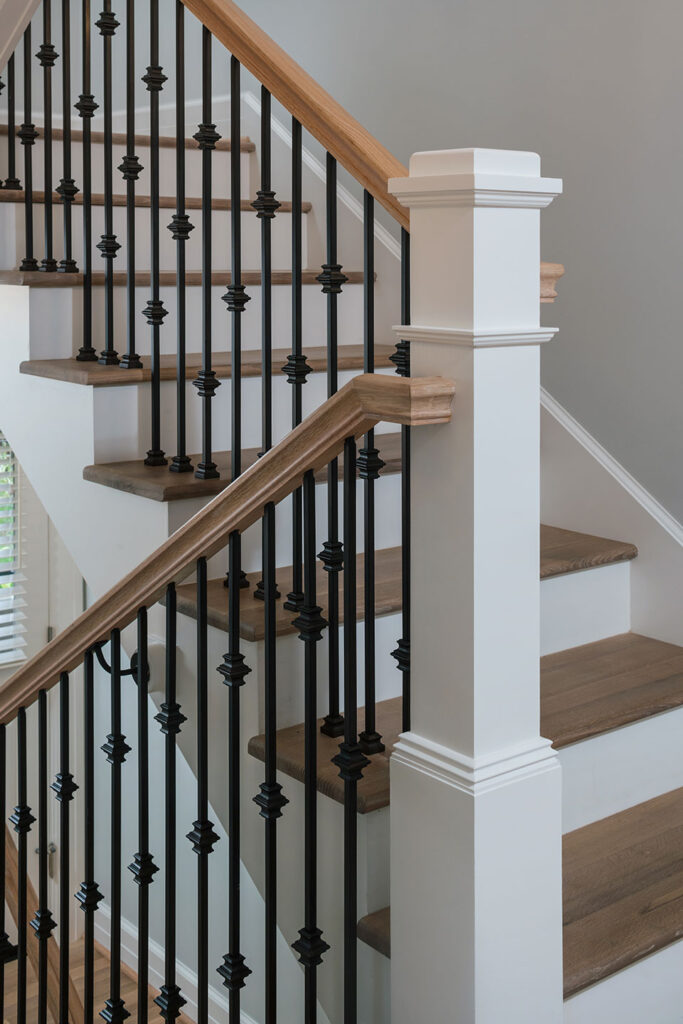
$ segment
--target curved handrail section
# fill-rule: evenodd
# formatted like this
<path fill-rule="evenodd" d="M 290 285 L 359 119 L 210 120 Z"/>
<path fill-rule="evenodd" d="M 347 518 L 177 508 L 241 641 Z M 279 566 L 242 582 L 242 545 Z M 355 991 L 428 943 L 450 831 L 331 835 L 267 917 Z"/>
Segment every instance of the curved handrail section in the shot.
<path fill-rule="evenodd" d="M 0 724 L 10 722 L 21 708 L 34 703 L 40 690 L 48 689 L 57 683 L 60 673 L 74 670 L 94 645 L 107 640 L 112 630 L 130 625 L 140 609 L 155 604 L 170 583 L 177 583 L 194 570 L 198 558 L 209 557 L 225 546 L 232 532 L 241 532 L 260 519 L 266 504 L 278 502 L 301 486 L 306 471 L 321 469 L 342 452 L 346 438 L 359 438 L 381 421 L 417 426 L 449 422 L 456 385 L 444 378 L 430 377 L 410 379 L 377 375 L 360 375 L 350 381 L 168 539 L 142 563 L 24 665 L 8 681 L 0 692 Z"/>
<path fill-rule="evenodd" d="M 405 177 L 408 173 L 407 168 L 383 146 L 250 18 L 231 0 L 183 0 L 184 6 L 195 15 L 228 50 L 327 150 L 404 228 L 409 229 L 409 211 L 387 192 L 390 177 Z"/>

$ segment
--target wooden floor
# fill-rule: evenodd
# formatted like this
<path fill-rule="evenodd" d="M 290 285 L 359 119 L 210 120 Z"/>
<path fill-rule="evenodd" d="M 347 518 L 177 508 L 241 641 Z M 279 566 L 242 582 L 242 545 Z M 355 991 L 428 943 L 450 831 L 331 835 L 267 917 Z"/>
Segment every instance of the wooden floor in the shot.
<path fill-rule="evenodd" d="M 99 1022 L 99 1011 L 103 1008 L 109 993 L 109 954 L 97 943 L 95 949 L 95 959 L 94 982 L 95 1022 Z M 5 1021 L 14 1023 L 17 1018 L 17 973 L 16 962 L 5 967 Z M 133 1024 L 137 1018 L 137 978 L 129 968 L 122 966 L 121 997 L 131 1015 L 130 1020 Z M 77 989 L 82 999 L 84 974 L 83 957 L 83 942 L 73 944 L 71 951 L 71 973 Z M 28 973 L 27 1000 L 27 1021 L 32 1024 L 38 1020 L 38 988 L 36 976 L 29 964 Z M 159 992 L 150 987 L 148 1004 L 149 1024 L 164 1024 L 159 1008 L 152 1002 Z M 192 1024 L 188 1018 L 182 1014 L 178 1021 L 182 1024 Z M 52 1015 L 48 1012 L 48 1024 L 57 1024 Z"/>
<path fill-rule="evenodd" d="M 679 789 L 564 836 L 563 849 L 564 993 L 566 998 L 655 952 L 683 937 L 683 789 Z M 359 921 L 358 936 L 384 955 L 390 956 L 390 910 L 385 908 Z"/>

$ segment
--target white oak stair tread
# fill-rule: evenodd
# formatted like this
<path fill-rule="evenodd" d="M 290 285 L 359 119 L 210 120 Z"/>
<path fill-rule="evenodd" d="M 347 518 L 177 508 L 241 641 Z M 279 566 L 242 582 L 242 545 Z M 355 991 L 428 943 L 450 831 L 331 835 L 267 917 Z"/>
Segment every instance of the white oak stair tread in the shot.
<path fill-rule="evenodd" d="M 149 356 L 142 356 L 143 369 L 127 369 L 119 365 L 105 366 L 95 362 L 82 362 L 74 358 L 34 360 L 23 361 L 20 365 L 20 373 L 44 378 L 95 387 L 108 387 L 143 383 L 152 379 Z M 338 366 L 339 371 L 354 370 L 363 370 L 363 345 L 345 345 L 339 347 Z M 260 349 L 242 351 L 241 369 L 243 377 L 260 377 L 262 373 L 262 355 Z M 327 368 L 327 351 L 325 346 L 310 346 L 303 349 L 312 372 L 324 372 Z M 213 354 L 212 367 L 218 378 L 231 378 L 232 361 L 229 353 L 219 352 Z M 160 379 L 176 381 L 177 376 L 177 363 L 176 354 L 160 356 Z M 375 350 L 375 365 L 377 369 L 392 368 L 391 356 L 395 351 L 395 345 L 377 344 Z M 272 376 L 280 376 L 290 350 L 285 348 L 272 350 Z M 186 356 L 185 371 L 189 383 L 201 367 L 202 353 L 191 353 Z"/>
<path fill-rule="evenodd" d="M 541 579 L 630 560 L 637 556 L 638 550 L 634 544 L 591 535 L 552 526 L 544 525 L 541 529 Z"/>
<path fill-rule="evenodd" d="M 109 995 L 110 961 L 108 951 L 95 942 L 94 965 L 94 995 L 95 1017 L 99 1021 L 99 1013 Z M 121 969 L 121 996 L 134 1022 L 138 1016 L 137 975 L 123 963 Z M 8 1021 L 17 1021 L 17 963 L 13 962 L 5 966 L 5 1014 Z M 81 939 L 70 946 L 70 974 L 77 990 L 82 998 L 84 985 L 84 943 Z M 28 961 L 27 968 L 27 1021 L 38 1021 L 38 981 L 32 966 Z M 149 1024 L 164 1024 L 160 1009 L 153 1000 L 160 992 L 149 986 L 148 1015 Z M 191 1024 L 190 1018 L 181 1013 L 177 1019 L 180 1024 Z M 58 1023 L 48 1009 L 48 1024 Z"/>
<path fill-rule="evenodd" d="M 221 476 L 217 479 L 204 480 L 196 478 L 193 472 L 178 473 L 171 470 L 170 465 L 158 467 L 145 466 L 142 459 L 137 460 L 86 466 L 82 474 L 85 480 L 153 500 L 165 502 L 190 498 L 211 497 L 225 489 L 231 481 L 231 452 L 223 451 L 212 454 Z M 401 472 L 401 433 L 375 434 L 375 444 L 385 465 L 381 472 L 382 476 Z M 255 463 L 261 448 L 242 449 L 241 458 L 243 472 Z M 316 481 L 321 482 L 327 479 L 327 469 L 323 468 L 316 473 Z M 191 456 L 193 466 L 198 465 L 202 458 L 198 453 Z M 339 457 L 339 473 L 343 470 L 344 454 Z M 359 361 L 362 367 L 362 353 Z"/>
<path fill-rule="evenodd" d="M 553 747 L 559 748 L 683 705 L 683 648 L 636 634 L 628 633 L 541 658 L 541 733 L 553 741 Z M 390 803 L 389 758 L 402 726 L 402 699 L 398 697 L 379 702 L 376 707 L 377 727 L 386 746 L 385 752 L 374 756 L 358 786 L 359 813 L 369 813 Z M 279 731 L 277 737 L 277 765 L 279 770 L 300 782 L 304 782 L 304 723 Z M 318 790 L 341 804 L 344 800 L 344 785 L 331 761 L 338 751 L 339 741 L 320 734 L 318 738 Z M 250 739 L 249 752 L 260 761 L 265 757 L 265 735 Z M 363 712 L 359 710 L 359 723 L 363 722 Z"/>
<path fill-rule="evenodd" d="M 683 789 L 678 789 L 565 835 L 563 842 L 563 894 L 564 994 L 567 998 L 679 940 L 683 935 Z M 358 925 L 358 937 L 386 956 L 390 956 L 390 909 L 385 908 L 363 918 Z"/>
<path fill-rule="evenodd" d="M 256 148 L 254 143 L 249 137 L 243 136 L 240 141 L 240 151 L 250 153 L 255 152 Z M 176 149 L 176 137 L 161 135 L 159 139 L 159 146 L 163 148 Z M 136 147 L 148 147 L 152 141 L 149 135 L 137 133 L 134 137 L 134 143 Z M 116 146 L 127 146 L 127 133 L 115 132 L 112 135 L 112 144 Z M 105 141 L 105 134 L 101 131 L 91 131 L 91 140 L 94 145 L 102 145 Z M 230 138 L 221 138 L 216 145 L 216 150 L 229 152 L 231 148 Z M 197 141 L 192 136 L 185 138 L 185 148 L 190 150 L 199 149 Z M 71 133 L 72 142 L 80 144 L 83 140 L 83 134 L 82 130 L 73 129 Z M 52 128 L 52 135 L 54 141 L 63 141 L 63 130 L 59 128 Z M 0 137 L 8 135 L 8 124 L 0 124 Z M 43 138 L 43 129 L 39 125 L 36 129 L 38 140 Z M 18 139 L 20 130 L 18 126 L 16 131 Z"/>
<path fill-rule="evenodd" d="M 375 610 L 377 616 L 392 614 L 401 609 L 401 549 L 396 547 L 376 551 L 376 593 Z M 247 574 L 250 586 L 241 590 L 240 611 L 240 635 L 243 639 L 254 642 L 264 639 L 264 602 L 254 597 L 256 585 L 261 578 L 261 571 Z M 208 581 L 207 594 L 207 617 L 209 625 L 227 632 L 228 624 L 227 591 L 221 578 Z M 278 636 L 298 632 L 292 624 L 298 613 L 284 609 L 285 595 L 292 590 L 292 567 L 277 568 L 276 577 L 279 591 L 284 596 L 276 602 L 276 630 Z M 182 584 L 176 588 L 178 612 L 196 619 L 196 588 L 194 584 Z M 318 603 L 322 608 L 322 616 L 327 616 L 328 575 L 319 561 L 316 567 Z M 360 582 L 357 590 L 358 618 L 363 619 L 364 586 Z M 359 581 L 363 579 L 364 555 L 357 554 L 357 570 Z M 339 574 L 340 612 L 340 621 L 343 621 L 342 605 L 343 583 L 343 574 Z"/>
<path fill-rule="evenodd" d="M 81 273 L 69 273 L 11 270 L 1 270 L 0 275 L 0 284 L 27 286 L 38 288 L 77 288 L 83 286 L 85 276 Z M 273 270 L 271 277 L 273 286 L 292 285 L 292 270 Z M 261 270 L 243 270 L 241 280 L 245 286 L 260 286 L 262 279 Z M 231 272 L 227 270 L 214 270 L 211 275 L 212 286 L 226 286 L 231 283 Z M 177 276 L 175 271 L 162 271 L 159 275 L 159 287 L 176 287 Z M 321 271 L 315 268 L 302 270 L 302 284 L 320 286 L 317 279 Z M 186 287 L 198 287 L 202 285 L 202 270 L 188 270 L 185 279 Z M 135 273 L 134 282 L 136 287 L 149 287 L 151 280 L 150 270 L 142 270 Z M 362 271 L 345 270 L 347 285 L 362 284 L 364 276 Z M 125 287 L 128 282 L 128 274 L 124 271 L 116 271 L 113 275 L 114 287 Z M 92 273 L 92 283 L 94 287 L 103 287 L 105 282 L 105 273 L 98 271 Z"/>
<path fill-rule="evenodd" d="M 22 190 L 4 190 L 0 191 L 0 203 L 24 203 L 26 193 Z M 215 211 L 232 211 L 232 200 L 228 198 L 214 197 L 211 202 L 211 209 Z M 177 200 L 175 196 L 160 196 L 159 201 L 160 209 L 176 210 Z M 134 207 L 149 209 L 151 205 L 151 195 L 136 194 L 134 198 Z M 202 197 L 192 196 L 185 199 L 186 210 L 201 210 L 203 206 Z M 127 204 L 127 194 L 117 193 L 112 196 L 112 205 L 116 208 L 125 208 Z M 93 207 L 103 207 L 105 203 L 104 193 L 93 193 L 91 199 Z M 256 215 L 251 200 L 244 199 L 240 200 L 240 210 Z M 292 213 L 292 202 L 281 200 L 278 214 Z M 32 196 L 35 204 L 45 204 L 45 191 L 33 191 Z M 83 206 L 83 195 L 79 192 L 72 201 L 74 206 Z M 302 213 L 309 213 L 313 205 L 307 201 L 302 203 Z M 61 205 L 62 201 L 60 194 L 53 191 L 53 203 Z"/>

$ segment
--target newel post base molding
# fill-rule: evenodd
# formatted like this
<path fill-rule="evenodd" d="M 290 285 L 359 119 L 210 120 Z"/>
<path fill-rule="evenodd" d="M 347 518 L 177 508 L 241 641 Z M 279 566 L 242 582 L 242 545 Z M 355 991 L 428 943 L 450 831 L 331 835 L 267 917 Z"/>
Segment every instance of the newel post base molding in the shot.
<path fill-rule="evenodd" d="M 398 338 L 411 341 L 411 375 L 439 374 L 456 381 L 452 423 L 412 434 L 412 615 L 411 630 L 412 730 L 401 737 L 391 760 L 391 866 L 392 1024 L 529 1024 L 560 1024 L 562 1018 L 561 785 L 559 763 L 547 740 L 540 737 L 539 544 L 540 347 L 556 333 L 539 325 L 540 213 L 561 190 L 561 181 L 540 177 L 540 159 L 536 154 L 477 149 L 414 154 L 408 178 L 391 180 L 390 191 L 411 210 L 411 324 L 395 327 Z"/>

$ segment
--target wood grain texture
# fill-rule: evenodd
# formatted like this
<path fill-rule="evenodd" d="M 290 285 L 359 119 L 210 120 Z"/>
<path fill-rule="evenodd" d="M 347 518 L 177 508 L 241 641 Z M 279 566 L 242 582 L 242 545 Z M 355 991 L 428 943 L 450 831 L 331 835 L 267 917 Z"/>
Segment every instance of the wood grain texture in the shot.
<path fill-rule="evenodd" d="M 564 997 L 569 997 L 650 955 L 683 937 L 683 789 L 679 789 L 565 835 L 563 842 L 563 883 Z M 358 925 L 358 936 L 385 956 L 390 956 L 390 909 L 385 908 L 361 919 Z"/>
<path fill-rule="evenodd" d="M 376 591 L 375 610 L 377 616 L 392 614 L 401 610 L 401 549 L 396 547 L 376 551 Z M 240 592 L 240 635 L 243 639 L 254 642 L 264 639 L 264 602 L 254 598 L 254 590 L 262 575 L 260 571 L 246 575 L 251 587 Z M 209 580 L 207 591 L 207 616 L 210 626 L 227 631 L 229 622 L 225 589 L 223 578 Z M 193 583 L 177 587 L 177 611 L 196 619 L 196 588 Z M 297 632 L 292 623 L 299 613 L 286 610 L 282 600 L 278 600 L 276 608 L 276 635 L 284 635 Z M 317 563 L 316 568 L 318 602 L 322 609 L 323 618 L 327 615 L 327 592 L 328 580 L 322 564 Z M 360 581 L 357 588 L 358 620 L 362 620 L 364 612 L 364 588 L 363 584 L 364 556 L 360 553 L 357 557 L 357 573 Z M 283 595 L 292 590 L 292 566 L 277 569 L 278 588 Z M 340 613 L 338 621 L 343 622 L 343 597 L 342 574 L 339 574 Z"/>
<path fill-rule="evenodd" d="M 110 969 L 109 953 L 99 943 L 95 943 L 94 970 L 94 1000 L 96 1015 L 102 1009 L 109 995 Z M 121 969 L 121 996 L 133 1022 L 138 1020 L 137 976 L 123 963 Z M 16 1021 L 17 1005 L 17 973 L 16 962 L 5 967 L 5 1010 L 7 1020 Z M 73 944 L 70 949 L 71 975 L 78 997 L 84 992 L 84 944 L 82 940 Z M 27 984 L 27 1017 L 29 1022 L 38 1021 L 38 990 L 37 977 L 33 967 L 29 965 Z M 160 993 L 150 985 L 148 1003 L 148 1024 L 163 1024 L 163 1018 L 154 998 Z M 48 1018 L 49 1024 L 58 1024 L 58 1017 L 49 1007 Z M 180 1024 L 191 1024 L 190 1018 L 181 1013 L 177 1019 Z M 83 1024 L 82 1012 L 76 1024 Z M 97 1015 L 92 1024 L 100 1021 Z"/>
<path fill-rule="evenodd" d="M 541 734 L 551 739 L 555 748 L 592 737 L 683 704 L 683 648 L 629 633 L 541 658 Z M 373 757 L 366 790 L 365 777 L 359 784 L 359 809 L 362 814 L 388 805 L 390 800 L 389 757 L 401 726 L 401 698 L 393 698 L 376 704 L 377 728 L 384 738 L 386 753 Z M 280 771 L 300 782 L 304 781 L 304 737 L 302 724 L 277 732 L 277 764 Z M 337 752 L 337 743 L 321 735 L 318 740 L 319 791 L 343 804 L 344 786 L 337 773 L 331 769 L 330 760 Z M 264 760 L 265 738 L 262 734 L 249 742 L 249 753 L 260 760 Z M 224 612 L 219 626 L 226 628 Z"/>
<path fill-rule="evenodd" d="M 565 273 L 565 269 L 562 264 L 549 262 L 541 262 L 541 303 L 553 303 L 557 295 L 557 284 L 559 280 Z"/>
<path fill-rule="evenodd" d="M 108 387 L 142 383 L 151 380 L 151 371 L 148 364 L 141 369 L 126 369 L 119 365 L 105 366 L 95 362 L 80 362 L 74 358 L 23 361 L 20 365 L 20 373 L 94 387 Z M 363 370 L 363 345 L 345 345 L 339 347 L 338 360 L 338 371 Z M 262 372 L 262 356 L 260 350 L 242 351 L 241 367 L 242 377 L 259 377 Z M 311 346 L 306 348 L 307 364 L 313 372 L 325 372 L 327 368 L 327 351 L 325 346 Z M 220 352 L 213 356 L 212 368 L 218 378 L 230 378 L 232 371 L 231 354 Z M 393 367 L 390 356 L 395 352 L 395 345 L 377 344 L 375 350 L 375 365 L 377 369 Z M 176 355 L 161 355 L 160 360 L 160 380 L 177 380 Z M 201 366 L 201 353 L 191 353 L 186 356 L 185 372 L 187 381 L 193 380 Z M 272 375 L 279 378 L 289 353 L 289 349 L 273 349 Z M 145 363 L 149 364 L 149 358 L 143 357 Z"/>
<path fill-rule="evenodd" d="M 167 502 L 190 498 L 202 498 L 214 496 L 226 488 L 231 478 L 231 452 L 213 452 L 213 458 L 220 473 L 220 479 L 199 480 L 193 473 L 181 473 L 173 472 L 170 465 L 158 467 L 145 466 L 143 459 L 86 466 L 82 473 L 85 480 L 152 500 Z M 394 474 L 401 470 L 401 433 L 375 434 L 375 443 L 385 464 L 381 475 Z M 256 462 L 261 448 L 242 449 L 241 458 L 242 471 Z M 327 479 L 327 468 L 322 468 L 316 472 L 316 481 L 321 482 Z M 202 458 L 198 454 L 190 456 L 194 465 L 198 465 Z M 339 473 L 343 472 L 343 452 L 339 458 Z"/>
<path fill-rule="evenodd" d="M 632 633 L 627 633 L 541 658 L 541 733 L 553 740 L 554 747 L 559 748 L 683 705 L 683 647 Z"/>
<path fill-rule="evenodd" d="M 0 203 L 24 203 L 25 193 L 20 190 L 0 190 Z M 213 197 L 211 203 L 211 209 L 215 211 L 232 211 L 232 201 L 228 198 Z M 159 196 L 159 207 L 176 211 L 177 199 L 173 196 Z M 137 195 L 133 198 L 135 207 L 147 209 L 151 208 L 151 195 Z M 202 197 L 190 197 L 185 198 L 185 205 L 187 210 L 201 210 L 203 206 Z M 127 196 L 123 194 L 115 194 L 112 198 L 112 207 L 127 208 Z M 250 200 L 244 199 L 240 201 L 240 210 L 257 216 Z M 92 198 L 92 206 L 103 207 L 105 203 L 104 193 L 93 193 Z M 44 204 L 46 194 L 42 191 L 32 192 L 34 204 Z M 281 201 L 278 214 L 291 213 L 292 205 L 290 201 Z M 83 206 L 83 195 L 79 192 L 73 200 L 73 206 Z M 311 202 L 302 202 L 302 213 L 309 213 L 312 208 Z M 52 198 L 54 204 L 62 204 L 60 193 L 54 192 Z"/>
<path fill-rule="evenodd" d="M 0 284 L 27 286 L 38 288 L 68 288 L 83 287 L 83 274 L 44 273 L 39 271 L 1 270 L 0 275 Z M 288 270 L 272 270 L 272 286 L 292 285 L 292 273 Z M 212 271 L 211 280 L 213 286 L 226 286 L 231 283 L 231 274 L 229 270 Z M 242 274 L 242 283 L 248 286 L 261 286 L 261 271 L 245 270 Z M 176 271 L 162 271 L 159 275 L 160 287 L 175 287 L 177 279 Z M 202 271 L 188 270 L 186 274 L 186 286 L 197 287 L 202 285 Z M 320 271 L 315 269 L 302 271 L 302 284 L 319 286 L 317 279 Z M 150 286 L 151 277 L 150 271 L 138 271 L 134 278 L 136 287 Z M 127 286 L 128 276 L 125 271 L 118 271 L 113 274 L 114 287 L 123 287 Z M 345 271 L 348 284 L 361 284 L 363 280 L 363 271 Z M 103 287 L 105 278 L 104 272 L 92 272 L 92 282 L 94 287 Z"/>
<path fill-rule="evenodd" d="M 176 149 L 176 136 L 160 136 L 158 145 L 162 148 Z M 247 137 L 241 137 L 240 152 L 255 152 L 256 148 L 252 140 Z M 145 134 L 135 134 L 134 139 L 135 147 L 148 147 L 150 143 L 150 136 Z M 114 133 L 112 135 L 112 143 L 116 146 L 127 146 L 127 138 L 125 133 Z M 105 133 L 100 131 L 92 131 L 91 140 L 94 145 L 102 145 L 105 141 Z M 230 139 L 220 139 L 216 145 L 216 150 L 228 152 L 232 149 Z M 83 142 L 83 132 L 79 130 L 72 130 L 71 134 L 72 142 L 79 143 Z M 185 139 L 185 148 L 190 150 L 199 149 L 197 141 L 191 137 Z M 63 141 L 63 130 L 59 128 L 52 128 L 52 140 Z M 0 124 L 0 137 L 8 136 L 8 124 Z M 42 138 L 42 127 L 36 126 L 38 138 Z M 17 138 L 21 129 L 17 126 Z"/>
<path fill-rule="evenodd" d="M 70 626 L 12 675 L 0 692 L 0 722 L 12 721 L 20 707 L 34 703 L 41 688 L 49 689 L 57 683 L 60 672 L 73 670 L 95 643 L 106 640 L 113 628 L 122 628 L 133 621 L 139 609 L 156 603 L 170 582 L 178 583 L 193 569 L 199 557 L 209 557 L 225 546 L 231 533 L 244 530 L 258 520 L 266 503 L 278 502 L 302 484 L 305 473 L 326 466 L 342 449 L 346 437 L 360 437 L 381 421 L 417 426 L 450 421 L 455 384 L 442 378 L 400 378 L 374 374 L 356 376 L 194 516 L 117 585 L 99 599 Z"/>
<path fill-rule="evenodd" d="M 633 559 L 638 555 L 637 546 L 626 542 L 617 541 L 545 525 L 541 529 L 541 578 L 544 579 L 568 573 Z"/>
<path fill-rule="evenodd" d="M 409 227 L 409 211 L 387 192 L 389 178 L 407 176 L 407 169 L 334 99 L 231 0 L 183 0 L 185 5 L 240 62 L 339 162 L 366 189 L 389 211 L 402 227 Z"/>
<path fill-rule="evenodd" d="M 5 881 L 5 897 L 8 910 L 16 925 L 19 919 L 18 910 L 18 851 L 9 828 L 5 824 L 5 854 L 6 858 Z M 60 981 L 59 945 L 53 936 L 47 944 L 47 1002 L 50 1013 L 58 1021 Z M 29 965 L 37 975 L 39 960 L 39 944 L 31 927 L 30 923 L 39 905 L 38 898 L 30 878 L 27 877 L 27 957 Z M 83 1010 L 80 996 L 70 976 L 69 981 L 69 1024 L 83 1024 Z M 36 986 L 36 1008 L 37 1006 L 37 984 Z M 6 1011 L 10 1008 L 6 1000 Z M 12 964 L 14 970 L 16 973 L 16 964 Z"/>

